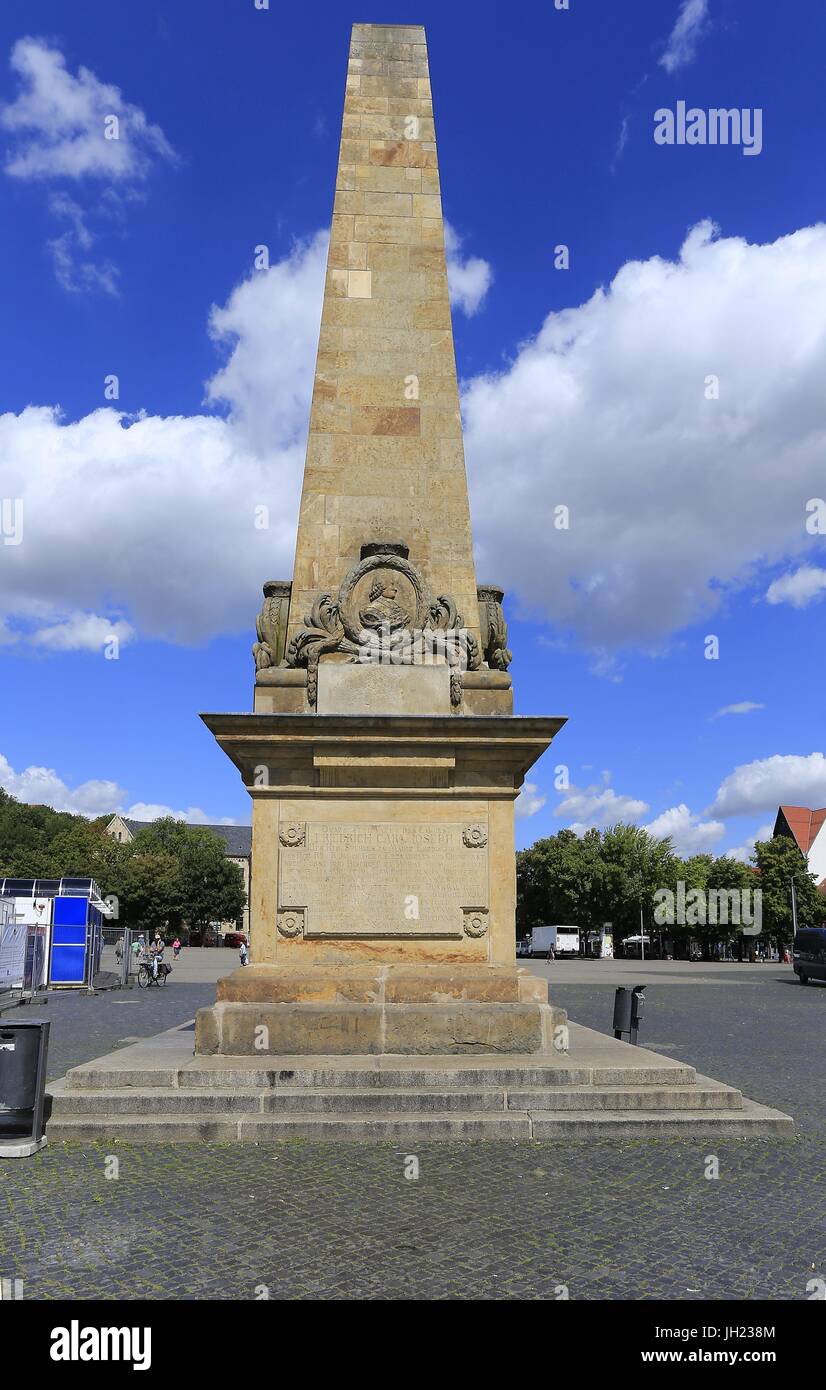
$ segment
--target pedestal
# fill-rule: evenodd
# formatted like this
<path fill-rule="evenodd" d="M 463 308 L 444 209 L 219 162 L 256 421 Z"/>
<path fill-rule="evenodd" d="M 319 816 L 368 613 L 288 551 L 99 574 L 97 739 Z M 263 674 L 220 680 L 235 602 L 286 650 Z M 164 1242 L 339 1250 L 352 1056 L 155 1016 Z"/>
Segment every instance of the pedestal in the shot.
<path fill-rule="evenodd" d="M 545 1054 L 554 1047 L 555 1030 L 565 1019 L 548 1007 L 546 983 L 515 967 L 514 803 L 526 773 L 564 721 L 560 719 L 434 715 L 206 714 L 203 719 L 241 772 L 254 804 L 251 882 L 251 952 L 255 963 L 219 983 L 217 1004 L 199 1013 L 195 1044 L 199 1053 L 280 1054 L 507 1052 Z"/>

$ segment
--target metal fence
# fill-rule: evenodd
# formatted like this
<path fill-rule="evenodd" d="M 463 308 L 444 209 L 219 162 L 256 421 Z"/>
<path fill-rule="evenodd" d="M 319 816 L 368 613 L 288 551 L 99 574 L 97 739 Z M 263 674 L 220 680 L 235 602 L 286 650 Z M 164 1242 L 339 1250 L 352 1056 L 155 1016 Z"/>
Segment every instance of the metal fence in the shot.
<path fill-rule="evenodd" d="M 103 943 L 100 965 L 100 970 L 108 970 L 118 974 L 123 987 L 127 986 L 130 978 L 137 975 L 142 952 L 139 942 L 139 935 L 130 929 L 114 924 L 107 924 L 102 927 Z"/>

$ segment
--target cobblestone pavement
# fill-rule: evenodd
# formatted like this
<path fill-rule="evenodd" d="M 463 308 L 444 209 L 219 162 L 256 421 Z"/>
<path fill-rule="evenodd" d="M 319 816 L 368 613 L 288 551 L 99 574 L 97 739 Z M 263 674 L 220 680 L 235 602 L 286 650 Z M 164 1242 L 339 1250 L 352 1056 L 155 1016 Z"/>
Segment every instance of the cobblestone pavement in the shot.
<path fill-rule="evenodd" d="M 107 1146 L 52 1145 L 31 1160 L 4 1164 L 0 1192 L 0 1274 L 24 1279 L 24 1297 L 227 1299 L 262 1297 L 294 1299 L 553 1299 L 564 1284 L 572 1299 L 805 1299 L 807 1281 L 826 1270 L 826 1156 L 822 1072 L 826 988 L 802 988 L 771 972 L 752 983 L 649 987 L 642 1040 L 795 1115 L 801 1132 L 795 1140 L 593 1140 L 551 1144 L 499 1142 L 421 1145 L 418 1180 L 405 1179 L 405 1154 L 393 1145 L 337 1145 L 295 1141 L 279 1146 L 116 1145 L 120 1177 L 106 1179 Z M 179 986 L 178 1000 L 153 992 L 145 1012 L 115 1004 L 116 996 L 54 1005 L 55 1058 L 66 1064 L 97 1055 L 119 1038 L 150 1032 L 192 1016 L 200 986 Z M 554 998 L 587 1026 L 610 1028 L 613 986 L 558 984 Z M 719 1158 L 719 1180 L 703 1176 L 708 1154 Z"/>

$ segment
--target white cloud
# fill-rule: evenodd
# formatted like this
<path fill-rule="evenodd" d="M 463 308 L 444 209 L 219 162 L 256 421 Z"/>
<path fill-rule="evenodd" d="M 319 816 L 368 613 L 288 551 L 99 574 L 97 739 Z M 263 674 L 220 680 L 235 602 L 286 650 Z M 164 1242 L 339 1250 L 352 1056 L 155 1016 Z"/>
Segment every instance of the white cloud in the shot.
<path fill-rule="evenodd" d="M 267 272 L 257 272 L 233 292 L 224 308 L 212 310 L 211 331 L 230 354 L 207 388 L 208 399 L 228 406 L 228 418 L 202 415 L 188 417 L 128 416 L 107 407 L 67 425 L 56 407 L 36 407 L 0 416 L 0 451 L 5 495 L 23 500 L 23 543 L 0 548 L 3 579 L 0 618 L 9 641 L 22 636 L 43 646 L 43 633 L 52 629 L 56 645 L 78 644 L 86 623 L 86 646 L 95 647 L 102 632 L 90 615 L 105 613 L 114 594 L 121 612 L 95 620 L 127 639 L 135 627 L 143 636 L 193 643 L 253 625 L 263 579 L 291 572 L 324 272 L 326 236 L 320 235 Z M 269 508 L 269 529 L 257 526 L 255 507 Z"/>
<path fill-rule="evenodd" d="M 780 804 L 793 804 L 814 807 L 826 806 L 826 757 L 820 751 L 806 755 L 776 755 L 739 766 L 722 781 L 708 814 L 725 817 L 763 812 L 776 809 Z"/>
<path fill-rule="evenodd" d="M 726 857 L 745 863 L 749 862 L 756 842 L 772 839 L 774 825 L 773 821 L 763 825 L 752 835 L 748 837 L 741 845 L 729 849 L 724 853 Z"/>
<path fill-rule="evenodd" d="M 634 822 L 649 810 L 649 804 L 639 799 L 619 794 L 609 787 L 596 785 L 583 789 L 572 787 L 567 795 L 554 810 L 554 817 L 574 818 L 570 827 L 579 834 L 591 826 L 603 827 L 620 822 Z"/>
<path fill-rule="evenodd" d="M 108 258 L 97 264 L 88 255 L 96 239 L 89 228 L 86 215 L 77 201 L 61 193 L 51 198 L 49 206 L 53 214 L 66 220 L 69 226 L 63 233 L 47 242 L 52 259 L 55 276 L 60 286 L 71 293 L 98 290 L 114 295 L 118 294 L 118 270 Z"/>
<path fill-rule="evenodd" d="M 75 76 L 68 70 L 63 53 L 40 38 L 24 37 L 12 49 L 10 63 L 21 88 L 14 102 L 0 106 L 0 129 L 7 131 L 9 144 L 4 167 L 7 175 L 21 181 L 78 185 L 91 180 L 98 186 L 98 202 L 88 210 L 61 190 L 48 201 L 51 212 L 68 223 L 60 234 L 46 241 L 60 287 L 72 293 L 98 291 L 113 295 L 118 294 L 118 271 L 107 256 L 98 257 L 91 251 L 98 238 L 89 227 L 90 215 L 120 216 L 123 203 L 135 197 L 157 159 L 174 162 L 177 157 L 160 127 L 149 122 L 142 109 L 126 101 L 117 86 L 100 81 L 92 71 L 81 66 Z"/>
<path fill-rule="evenodd" d="M 706 820 L 689 810 L 688 806 L 683 803 L 663 812 L 643 828 L 655 838 L 660 839 L 670 838 L 677 853 L 684 856 L 711 851 L 725 833 L 725 825 L 719 820 Z"/>
<path fill-rule="evenodd" d="M 72 788 L 60 778 L 54 769 L 33 765 L 17 773 L 4 756 L 0 753 L 0 787 L 23 803 L 34 805 L 47 805 L 58 811 L 81 815 L 90 819 L 119 811 L 124 817 L 148 821 L 168 816 L 194 824 L 218 824 L 233 825 L 239 823 L 231 817 L 210 817 L 200 807 L 191 806 L 183 810 L 176 810 L 165 805 L 140 802 L 133 803 L 128 809 L 122 809 L 127 793 L 113 780 L 91 779 Z"/>
<path fill-rule="evenodd" d="M 729 715 L 742 715 L 765 708 L 764 704 L 748 701 L 743 701 L 723 707 L 710 717 L 711 721 Z"/>
<path fill-rule="evenodd" d="M 124 620 L 110 620 L 92 613 L 72 612 L 56 623 L 35 629 L 27 635 L 27 640 L 33 645 L 57 651 L 82 651 L 99 652 L 115 638 L 120 647 L 134 637 L 134 629 Z"/>
<path fill-rule="evenodd" d="M 826 569 L 808 565 L 803 565 L 796 570 L 781 577 L 770 584 L 765 596 L 768 603 L 775 605 L 785 603 L 799 609 L 820 598 L 826 590 Z"/>
<path fill-rule="evenodd" d="M 266 271 L 255 272 L 235 289 L 224 307 L 212 306 L 208 327 L 214 343 L 229 352 L 228 359 L 207 385 L 206 396 L 208 403 L 226 405 L 240 434 L 263 457 L 304 444 L 319 330 L 328 240 L 327 232 L 318 232 L 313 238 L 295 245 L 290 255 Z M 294 527 L 297 513 L 286 518 Z"/>
<path fill-rule="evenodd" d="M 48 805 L 59 811 L 69 812 L 92 818 L 112 811 L 121 801 L 125 793 L 114 781 L 91 779 L 72 789 L 59 777 L 54 769 L 32 765 L 17 774 L 4 756 L 0 753 L 0 786 L 18 800 L 28 804 Z"/>
<path fill-rule="evenodd" d="M 708 0 L 682 0 L 681 7 L 666 46 L 665 51 L 659 61 L 669 74 L 689 64 L 694 59 L 698 45 L 707 30 Z"/>
<path fill-rule="evenodd" d="M 518 818 L 528 818 L 533 816 L 546 804 L 547 798 L 539 789 L 536 783 L 525 782 L 515 802 L 515 813 Z"/>
<path fill-rule="evenodd" d="M 611 672 L 614 653 L 628 643 L 653 648 L 678 629 L 711 615 L 727 593 L 757 580 L 760 570 L 815 543 L 801 524 L 807 500 L 819 494 L 826 443 L 826 339 L 815 326 L 826 318 L 826 226 L 805 229 L 765 247 L 713 236 L 705 223 L 690 234 L 677 261 L 630 263 L 586 304 L 551 316 L 505 371 L 466 383 L 464 409 L 479 573 L 491 573 L 522 601 L 522 608 L 577 634 Z M 5 494 L 25 501 L 24 543 L 0 548 L 3 577 L 0 629 L 53 625 L 80 611 L 122 619 L 147 636 L 195 642 L 251 624 L 263 576 L 290 574 L 324 274 L 325 236 L 318 235 L 267 272 L 254 272 L 210 316 L 210 332 L 228 356 L 205 390 L 208 403 L 226 406 L 226 416 L 130 417 L 107 408 L 65 425 L 56 407 L 37 406 L 0 419 Z M 720 400 L 704 398 L 707 374 L 720 375 Z M 554 529 L 554 507 L 570 508 L 570 529 Z M 270 530 L 254 529 L 253 509 L 268 506 Z"/>
<path fill-rule="evenodd" d="M 23 37 L 12 48 L 10 64 L 22 87 L 15 101 L 0 108 L 0 124 L 12 137 L 13 147 L 5 164 L 7 174 L 20 179 L 80 179 L 89 176 L 117 181 L 143 179 L 155 158 L 174 159 L 174 153 L 162 130 L 148 121 L 142 109 L 127 102 L 117 87 L 100 81 L 92 71 L 82 66 L 75 77 L 68 71 L 63 54 L 40 38 Z M 117 128 L 109 122 L 108 130 L 117 130 L 117 138 L 107 138 L 107 118 L 117 117 Z"/>
<path fill-rule="evenodd" d="M 728 592 L 755 582 L 760 566 L 774 563 L 812 543 L 803 526 L 807 500 L 820 494 L 826 450 L 826 337 L 818 329 L 826 317 L 826 225 L 803 229 L 764 246 L 737 238 L 716 238 L 710 222 L 693 228 L 674 263 L 657 257 L 624 265 L 610 285 L 576 308 L 549 315 L 536 338 L 523 346 L 507 370 L 473 379 L 464 388 L 465 437 L 480 572 L 491 573 L 522 599 L 522 607 L 571 630 L 591 648 L 617 649 L 626 644 L 653 644 L 715 612 Z M 563 504 L 571 511 L 569 529 L 556 529 L 554 509 Z M 719 378 L 719 400 L 706 398 L 706 377 Z"/>
<path fill-rule="evenodd" d="M 211 824 L 232 825 L 239 824 L 235 819 L 226 817 L 216 818 L 210 818 L 200 807 L 189 807 L 185 810 L 177 810 L 162 804 L 137 802 L 121 813 L 124 818 L 142 821 L 153 821 L 161 818 L 170 817 L 192 824 Z"/>
<path fill-rule="evenodd" d="M 493 280 L 493 271 L 489 262 L 477 257 L 461 258 L 462 239 L 446 219 L 444 225 L 447 272 L 450 302 L 468 317 L 474 316 L 480 308 Z"/>

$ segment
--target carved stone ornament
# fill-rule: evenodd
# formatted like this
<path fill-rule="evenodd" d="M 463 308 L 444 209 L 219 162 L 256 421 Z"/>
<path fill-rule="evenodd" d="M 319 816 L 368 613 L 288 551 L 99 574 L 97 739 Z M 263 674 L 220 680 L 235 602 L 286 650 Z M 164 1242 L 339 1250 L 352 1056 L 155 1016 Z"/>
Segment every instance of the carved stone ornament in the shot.
<path fill-rule="evenodd" d="M 317 705 L 318 660 L 327 653 L 343 653 L 354 663 L 424 664 L 442 659 L 450 668 L 451 703 L 457 707 L 463 700 L 461 668 L 478 669 L 482 663 L 478 643 L 472 633 L 466 631 L 453 599 L 445 594 L 433 599 L 420 572 L 407 558 L 407 547 L 398 543 L 373 543 L 362 548 L 362 560 L 345 576 L 336 598 L 329 592 L 320 594 L 304 619 L 304 627 L 291 639 L 283 666 L 307 668 L 307 700 L 312 709 Z"/>
<path fill-rule="evenodd" d="M 280 911 L 277 916 L 277 925 L 279 933 L 283 936 L 289 938 L 296 938 L 304 933 L 305 921 L 305 908 L 292 908 Z"/>
<path fill-rule="evenodd" d="M 306 839 L 306 823 L 285 823 L 280 826 L 279 835 L 280 843 L 286 847 L 295 847 L 304 846 Z"/>
<path fill-rule="evenodd" d="M 486 826 L 482 824 L 468 824 L 463 827 L 463 842 L 466 847 L 471 848 L 484 848 L 487 844 L 488 839 Z"/>
<path fill-rule="evenodd" d="M 512 660 L 512 653 L 507 646 L 507 627 L 502 606 L 504 591 L 496 585 L 479 585 L 477 591 L 483 656 L 488 666 L 492 669 L 506 671 Z"/>
<path fill-rule="evenodd" d="M 292 586 L 289 581 L 266 581 L 263 587 L 264 599 L 261 610 L 256 620 L 257 641 L 252 649 L 257 671 L 281 665 L 285 654 L 289 602 Z"/>
<path fill-rule="evenodd" d="M 478 908 L 463 908 L 463 929 L 466 936 L 473 938 L 479 938 L 485 935 L 488 927 L 488 908 L 482 907 Z"/>

